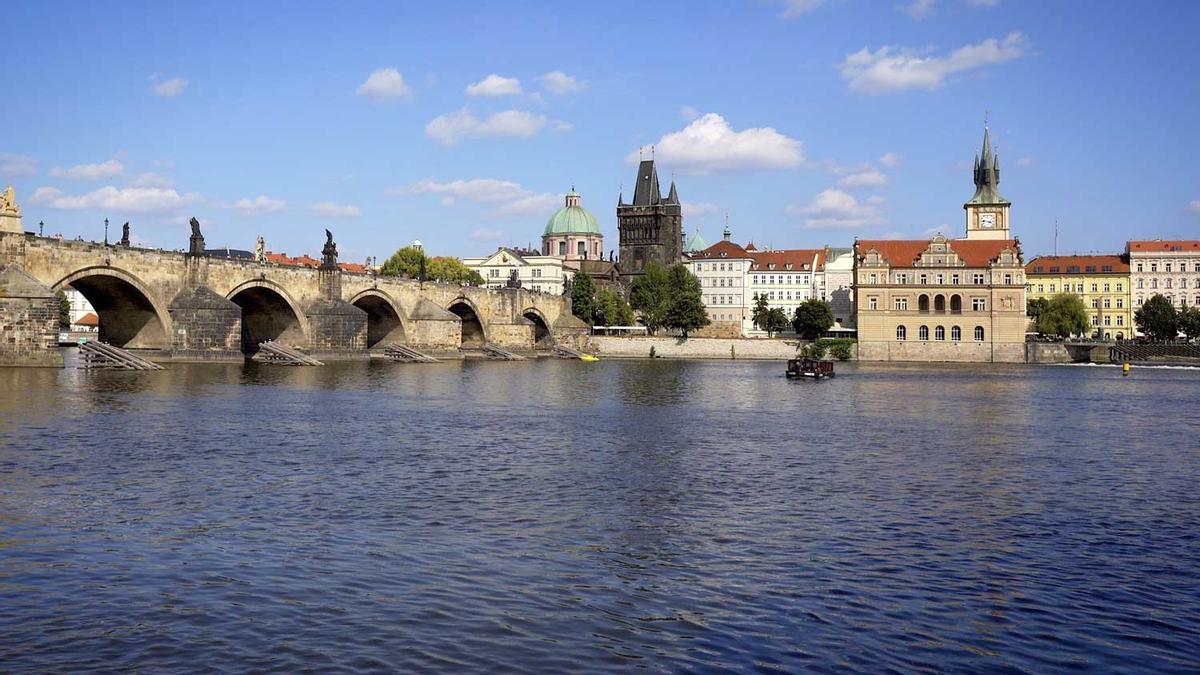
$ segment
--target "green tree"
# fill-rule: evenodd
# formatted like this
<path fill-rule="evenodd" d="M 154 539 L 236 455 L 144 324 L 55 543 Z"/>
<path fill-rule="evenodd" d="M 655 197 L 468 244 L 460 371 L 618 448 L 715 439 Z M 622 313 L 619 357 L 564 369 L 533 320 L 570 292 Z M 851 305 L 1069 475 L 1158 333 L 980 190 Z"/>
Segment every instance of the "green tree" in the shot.
<path fill-rule="evenodd" d="M 768 309 L 764 321 L 765 324 L 764 328 L 767 332 L 769 337 L 776 333 L 786 330 L 790 324 L 787 314 L 782 308 L 778 307 Z"/>
<path fill-rule="evenodd" d="M 699 281 L 683 264 L 676 264 L 668 270 L 668 288 L 669 300 L 665 326 L 681 330 L 685 339 L 690 332 L 708 325 L 710 320 L 702 299 L 702 289 Z"/>
<path fill-rule="evenodd" d="M 602 288 L 596 291 L 596 315 L 595 320 L 597 324 L 611 326 L 629 326 L 634 324 L 634 315 L 631 307 L 620 294 L 606 288 Z"/>
<path fill-rule="evenodd" d="M 61 326 L 66 327 L 70 325 L 70 311 L 71 307 L 70 302 L 67 298 L 65 292 L 62 290 L 58 290 L 57 295 L 59 306 L 59 322 Z"/>
<path fill-rule="evenodd" d="M 413 278 L 421 278 L 427 264 L 427 259 L 422 249 L 411 245 L 399 249 L 381 266 L 380 274 L 386 276 L 397 276 Z"/>
<path fill-rule="evenodd" d="M 1189 338 L 1194 340 L 1200 337 L 1200 307 L 1193 306 L 1179 310 L 1177 315 L 1178 321 L 1178 330 L 1183 333 Z"/>
<path fill-rule="evenodd" d="M 577 273 L 573 278 L 571 295 L 572 305 L 572 313 L 580 319 L 590 325 L 594 325 L 597 319 L 597 308 L 596 288 L 592 278 L 584 273 Z"/>
<path fill-rule="evenodd" d="M 1138 329 L 1144 334 L 1154 340 L 1171 340 L 1177 338 L 1179 326 L 1179 318 L 1173 305 L 1163 295 L 1155 294 L 1144 303 L 1136 312 L 1134 318 Z"/>
<path fill-rule="evenodd" d="M 852 355 L 852 347 L 850 342 L 845 340 L 839 340 L 830 346 L 830 354 L 837 359 L 842 361 L 846 361 L 850 359 Z"/>
<path fill-rule="evenodd" d="M 806 339 L 811 340 L 816 338 L 833 326 L 834 322 L 833 310 L 828 302 L 813 298 L 801 303 L 796 309 L 793 326 L 797 334 Z"/>
<path fill-rule="evenodd" d="M 1036 319 L 1045 311 L 1048 305 L 1048 300 L 1044 298 L 1030 298 L 1027 302 L 1027 316 Z"/>
<path fill-rule="evenodd" d="M 653 262 L 645 267 L 643 274 L 632 282 L 630 289 L 630 306 L 641 314 L 641 320 L 651 335 L 655 334 L 659 328 L 665 325 L 671 299 L 668 271 L 659 263 Z"/>
<path fill-rule="evenodd" d="M 767 331 L 768 317 L 770 310 L 766 295 L 762 294 L 755 294 L 753 299 L 754 303 L 751 316 L 753 325 L 760 330 Z"/>
<path fill-rule="evenodd" d="M 1064 337 L 1086 334 L 1091 329 L 1086 309 L 1080 296 L 1068 293 L 1059 293 L 1049 299 L 1037 318 L 1036 326 L 1039 333 Z"/>
<path fill-rule="evenodd" d="M 478 272 L 469 268 L 457 258 L 448 256 L 438 256 L 427 259 L 426 272 L 427 278 L 431 280 L 470 285 L 481 285 L 485 282 Z"/>

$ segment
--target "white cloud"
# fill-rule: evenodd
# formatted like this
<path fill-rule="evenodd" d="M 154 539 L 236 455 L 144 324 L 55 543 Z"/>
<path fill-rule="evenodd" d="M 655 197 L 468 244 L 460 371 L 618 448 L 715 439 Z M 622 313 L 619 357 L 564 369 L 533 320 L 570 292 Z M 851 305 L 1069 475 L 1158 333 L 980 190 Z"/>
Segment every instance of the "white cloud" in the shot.
<path fill-rule="evenodd" d="M 144 172 L 133 176 L 129 181 L 129 185 L 133 187 L 145 187 L 170 188 L 174 186 L 173 180 L 166 176 L 152 172 Z"/>
<path fill-rule="evenodd" d="M 562 196 L 551 193 L 537 193 L 511 181 L 486 178 L 445 182 L 423 180 L 406 187 L 388 189 L 387 194 L 428 194 L 441 195 L 443 205 L 452 206 L 459 199 L 489 206 L 490 216 L 499 217 L 549 214 L 562 205 Z"/>
<path fill-rule="evenodd" d="M 520 95 L 522 91 L 519 79 L 503 77 L 496 74 L 490 74 L 481 81 L 467 86 L 465 90 L 466 94 L 472 96 L 491 96 Z"/>
<path fill-rule="evenodd" d="M 879 163 L 886 168 L 897 168 L 901 163 L 902 159 L 902 155 L 892 152 L 888 152 L 879 159 Z"/>
<path fill-rule="evenodd" d="M 358 217 L 362 215 L 360 207 L 353 205 L 342 205 L 329 201 L 324 201 L 315 203 L 311 206 L 312 211 L 317 215 L 326 218 L 343 218 Z"/>
<path fill-rule="evenodd" d="M 735 132 L 721 115 L 709 113 L 697 119 L 680 131 L 664 135 L 656 144 L 656 157 L 683 173 L 701 174 L 727 171 L 793 168 L 804 160 L 801 142 L 783 135 L 771 127 L 751 128 Z M 627 156 L 628 163 L 635 163 L 640 158 L 636 150 Z"/>
<path fill-rule="evenodd" d="M 685 105 L 680 108 L 680 115 L 684 120 L 689 122 L 699 117 L 700 113 L 695 107 Z"/>
<path fill-rule="evenodd" d="M 186 79 L 179 77 L 161 81 L 153 76 L 150 88 L 153 94 L 160 97 L 173 97 L 183 92 L 189 83 Z"/>
<path fill-rule="evenodd" d="M 581 92 L 586 88 L 587 83 L 579 80 L 574 76 L 569 75 L 561 71 L 556 70 L 543 74 L 538 79 L 544 89 L 552 94 L 563 95 Z"/>
<path fill-rule="evenodd" d="M 1029 41 L 1022 33 L 1014 31 L 1001 40 L 990 38 L 977 44 L 964 46 L 944 56 L 929 56 L 913 50 L 884 46 L 873 52 L 867 48 L 848 55 L 840 66 L 841 74 L 849 83 L 850 89 L 859 93 L 876 95 L 916 88 L 931 90 L 941 87 L 949 76 L 976 68 L 1005 62 L 1021 57 L 1029 47 Z"/>
<path fill-rule="evenodd" d="M 4 179 L 28 177 L 36 174 L 36 162 L 33 158 L 21 155 L 6 153 L 0 153 L 0 179 Z"/>
<path fill-rule="evenodd" d="M 97 180 L 121 174 L 125 167 L 119 160 L 111 159 L 101 163 L 76 165 L 68 168 L 55 167 L 50 170 L 50 176 L 79 180 Z"/>
<path fill-rule="evenodd" d="M 468 238 L 475 241 L 495 241 L 503 239 L 504 233 L 499 230 L 484 228 L 477 228 L 468 233 Z"/>
<path fill-rule="evenodd" d="M 861 202 L 849 193 L 831 187 L 821 192 L 807 205 L 800 207 L 794 206 L 787 209 L 789 213 L 806 217 L 804 224 L 806 228 L 843 228 L 860 227 L 883 224 L 884 219 L 879 207 L 884 201 L 881 197 L 873 196 Z"/>
<path fill-rule="evenodd" d="M 250 216 L 263 215 L 280 211 L 284 209 L 287 203 L 283 200 L 270 197 L 263 195 L 252 198 L 241 198 L 234 203 L 231 207 L 243 215 Z M 349 215 L 359 215 L 357 213 Z"/>
<path fill-rule="evenodd" d="M 412 92 L 402 75 L 396 68 L 385 68 L 374 70 L 357 90 L 358 94 L 367 96 L 376 100 L 384 100 L 408 96 Z"/>
<path fill-rule="evenodd" d="M 1188 211 L 1193 212 L 1200 213 L 1200 200 L 1193 200 L 1188 204 L 1187 209 Z"/>
<path fill-rule="evenodd" d="M 721 209 L 718 204 L 705 202 L 683 202 L 681 205 L 684 218 L 689 219 L 695 218 L 699 219 L 712 214 L 719 213 Z"/>
<path fill-rule="evenodd" d="M 933 9 L 937 0 L 912 0 L 912 2 L 900 8 L 910 16 L 915 19 L 921 19 Z"/>
<path fill-rule="evenodd" d="M 876 169 L 868 169 L 857 172 L 847 175 L 837 182 L 839 186 L 849 188 L 882 186 L 888 182 L 888 177 Z"/>
<path fill-rule="evenodd" d="M 1034 158 L 1027 156 L 1019 157 L 1016 162 L 1018 166 L 1029 166 L 1034 164 Z"/>
<path fill-rule="evenodd" d="M 548 121 L 546 117 L 525 111 L 511 110 L 500 112 L 481 119 L 467 108 L 462 109 L 436 117 L 426 125 L 425 132 L 428 137 L 448 146 L 456 145 L 461 139 L 469 137 L 527 137 L 535 134 L 545 127 Z"/>
<path fill-rule="evenodd" d="M 813 11 L 819 8 L 825 4 L 825 0 L 782 0 L 784 8 L 780 15 L 785 18 L 794 18 Z"/>
<path fill-rule="evenodd" d="M 166 211 L 195 202 L 199 199 L 199 195 L 192 193 L 181 195 L 175 189 L 148 187 L 139 187 L 117 188 L 113 186 L 107 186 L 85 194 L 76 196 L 67 195 L 55 187 L 38 187 L 30 197 L 32 203 L 50 208 L 69 210 L 88 209 L 100 209 L 121 212 L 145 212 Z"/>

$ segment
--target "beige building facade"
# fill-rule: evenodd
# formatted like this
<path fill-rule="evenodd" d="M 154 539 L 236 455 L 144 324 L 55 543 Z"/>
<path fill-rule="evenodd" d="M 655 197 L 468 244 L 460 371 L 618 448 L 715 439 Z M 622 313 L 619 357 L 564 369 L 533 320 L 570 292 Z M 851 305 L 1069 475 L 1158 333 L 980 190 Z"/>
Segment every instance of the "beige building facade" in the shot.
<path fill-rule="evenodd" d="M 925 240 L 860 240 L 855 242 L 854 289 L 860 360 L 899 361 L 1019 362 L 1025 361 L 1025 273 L 1019 241 L 1010 237 L 1009 202 L 998 193 L 999 161 L 992 151 L 986 128 L 982 153 L 975 159 L 975 194 L 966 204 L 966 238 L 952 240 L 941 235 Z"/>
<path fill-rule="evenodd" d="M 1137 240 L 1127 242 L 1126 253 L 1129 260 L 1131 285 L 1135 309 L 1155 294 L 1161 294 L 1177 307 L 1200 306 L 1200 240 Z"/>

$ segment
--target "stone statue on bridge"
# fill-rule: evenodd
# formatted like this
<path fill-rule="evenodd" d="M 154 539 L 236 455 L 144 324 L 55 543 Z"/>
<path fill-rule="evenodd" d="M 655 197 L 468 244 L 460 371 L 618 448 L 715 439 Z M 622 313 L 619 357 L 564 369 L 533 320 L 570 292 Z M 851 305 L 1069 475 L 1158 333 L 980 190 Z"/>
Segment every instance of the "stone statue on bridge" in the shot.
<path fill-rule="evenodd" d="M 4 215 L 19 216 L 20 210 L 15 199 L 15 193 L 13 187 L 9 184 L 0 197 L 0 214 Z"/>
<path fill-rule="evenodd" d="M 511 271 L 506 283 L 506 288 L 521 288 L 522 284 L 519 278 L 518 270 L 514 267 Z"/>
<path fill-rule="evenodd" d="M 337 269 L 337 250 L 336 245 L 333 240 L 333 236 L 330 230 L 326 229 L 326 241 L 322 251 L 322 258 L 321 269 Z"/>
<path fill-rule="evenodd" d="M 194 256 L 205 256 L 205 241 L 200 230 L 200 224 L 196 218 L 192 217 L 189 222 L 191 229 L 191 234 L 189 242 L 189 255 Z"/>
<path fill-rule="evenodd" d="M 122 226 L 122 236 L 119 242 L 119 246 L 126 248 L 130 248 L 130 225 L 128 221 Z"/>
<path fill-rule="evenodd" d="M 266 254 L 265 240 L 263 236 L 259 235 L 256 239 L 254 254 L 255 260 L 260 264 L 266 264 L 267 261 Z"/>

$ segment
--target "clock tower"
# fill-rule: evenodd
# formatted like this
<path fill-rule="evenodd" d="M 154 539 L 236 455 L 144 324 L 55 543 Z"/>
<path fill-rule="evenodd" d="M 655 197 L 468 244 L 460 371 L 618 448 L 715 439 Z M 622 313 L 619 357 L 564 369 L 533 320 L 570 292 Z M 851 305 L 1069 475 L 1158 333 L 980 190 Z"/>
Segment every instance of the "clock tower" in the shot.
<path fill-rule="evenodd" d="M 964 206 L 966 214 L 966 238 L 984 240 L 1006 240 L 1011 238 L 1009 219 L 1010 202 L 999 194 L 998 187 L 1000 173 L 998 157 L 992 152 L 988 129 L 985 124 L 982 154 L 975 157 L 974 180 L 976 190 L 973 196 Z"/>

